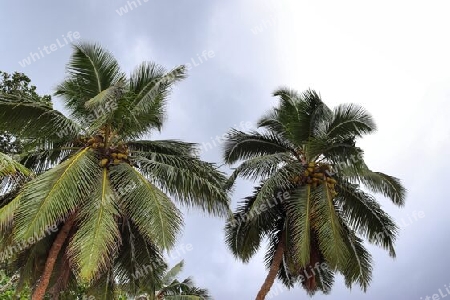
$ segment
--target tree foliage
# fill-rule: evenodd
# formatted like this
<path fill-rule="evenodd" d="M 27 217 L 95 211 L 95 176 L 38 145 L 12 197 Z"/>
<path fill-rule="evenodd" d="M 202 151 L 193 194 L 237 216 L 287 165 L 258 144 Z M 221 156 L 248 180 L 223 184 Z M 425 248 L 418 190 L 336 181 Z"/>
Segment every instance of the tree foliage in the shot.
<path fill-rule="evenodd" d="M 0 93 L 14 96 L 18 98 L 25 97 L 32 99 L 32 101 L 44 104 L 51 106 L 51 96 L 47 95 L 39 96 L 36 91 L 36 86 L 32 85 L 29 77 L 22 73 L 16 72 L 12 74 L 0 71 Z M 20 137 L 12 135 L 6 131 L 0 131 L 0 152 L 7 154 L 18 154 L 22 151 L 23 145 L 23 141 L 21 141 Z"/>

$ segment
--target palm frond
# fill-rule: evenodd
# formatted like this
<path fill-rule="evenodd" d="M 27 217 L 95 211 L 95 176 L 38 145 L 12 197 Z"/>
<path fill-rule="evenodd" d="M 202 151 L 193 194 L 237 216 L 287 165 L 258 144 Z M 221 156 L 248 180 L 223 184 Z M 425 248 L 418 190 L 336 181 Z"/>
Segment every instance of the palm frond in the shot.
<path fill-rule="evenodd" d="M 18 96 L 4 94 L 0 94 L 0 120 L 3 120 L 0 124 L 0 130 L 7 131 L 20 137 L 35 139 L 43 139 L 53 141 L 65 140 L 76 137 L 81 132 L 81 127 L 75 122 L 66 117 L 58 111 L 53 109 L 45 104 L 39 103 L 30 98 L 23 97 L 19 99 Z"/>
<path fill-rule="evenodd" d="M 40 142 L 42 143 L 37 143 L 30 149 L 25 149 L 23 154 L 21 156 L 20 162 L 25 166 L 37 174 L 40 174 L 64 161 L 82 149 L 83 146 L 72 143 L 48 142 Z"/>
<path fill-rule="evenodd" d="M 290 243 L 294 250 L 294 260 L 298 263 L 300 267 L 306 267 L 310 260 L 311 237 L 312 221 L 313 218 L 317 218 L 317 211 L 314 207 L 318 199 L 318 193 L 309 186 L 298 188 L 291 193 L 290 199 L 286 202 L 287 218 L 291 232 L 290 233 Z"/>
<path fill-rule="evenodd" d="M 360 178 L 361 182 L 371 191 L 376 193 L 380 193 L 392 200 L 393 203 L 399 206 L 403 206 L 405 203 L 406 194 L 406 190 L 403 186 L 398 178 L 379 172 L 367 171 Z"/>
<path fill-rule="evenodd" d="M 156 245 L 162 249 L 168 250 L 174 245 L 177 235 L 180 231 L 182 224 L 181 213 L 167 196 L 135 169 L 127 164 L 120 164 L 111 168 L 111 180 L 115 190 L 119 194 L 120 204 L 124 212 L 137 227 L 140 233 Z M 130 184 L 134 185 L 132 189 L 127 188 Z M 120 192 L 127 190 L 127 192 Z"/>
<path fill-rule="evenodd" d="M 131 153 L 135 153 L 137 155 L 143 154 L 143 155 L 151 157 L 151 153 L 155 153 L 171 155 L 188 156 L 195 156 L 198 151 L 197 144 L 185 142 L 177 140 L 142 140 L 138 141 L 131 141 L 127 142 L 127 146 L 128 146 Z"/>
<path fill-rule="evenodd" d="M 294 186 L 292 182 L 293 178 L 305 170 L 303 166 L 297 163 L 295 164 L 287 164 L 276 171 L 273 175 L 262 182 L 254 204 L 254 208 L 259 207 L 275 195 L 282 191 L 287 192 L 290 196 L 290 192 Z M 252 207 L 251 213 L 255 213 Z"/>
<path fill-rule="evenodd" d="M 344 276 L 347 287 L 351 288 L 351 283 L 358 282 L 362 290 L 366 292 L 372 277 L 372 257 L 363 244 L 363 240 L 357 237 L 354 232 L 345 226 L 344 225 L 345 234 L 347 238 L 345 241 L 349 250 L 349 257 L 347 262 L 342 266 L 342 273 Z"/>
<path fill-rule="evenodd" d="M 395 257 L 394 243 L 397 235 L 398 229 L 393 220 L 381 209 L 380 205 L 376 202 L 375 198 L 352 185 L 340 180 L 337 187 L 338 196 L 336 198 L 336 202 L 341 208 L 342 214 L 352 229 L 356 231 L 364 237 L 368 239 L 368 241 L 388 250 L 391 256 Z"/>
<path fill-rule="evenodd" d="M 284 126 L 279 119 L 279 115 L 278 110 L 274 109 L 273 109 L 269 111 L 259 119 L 258 118 L 257 124 L 256 124 L 258 128 L 262 128 L 280 137 L 283 137 L 284 139 L 288 139 L 288 136 L 286 134 L 286 130 Z"/>
<path fill-rule="evenodd" d="M 148 177 L 149 180 L 160 187 L 164 191 L 172 195 L 181 203 L 189 207 L 198 207 L 207 212 L 219 216 L 228 216 L 229 212 L 229 204 L 228 197 L 223 188 L 226 179 L 223 173 L 217 170 L 214 165 L 203 161 L 195 157 L 172 155 L 156 153 L 148 153 L 146 158 L 141 156 L 134 158 L 134 162 L 139 166 L 139 170 Z"/>
<path fill-rule="evenodd" d="M 67 107 L 73 116 L 83 121 L 89 113 L 85 106 L 86 102 L 95 97 L 103 91 L 118 83 L 120 81 L 124 81 L 125 75 L 121 72 L 118 64 L 113 55 L 96 44 L 81 43 L 73 46 L 74 51 L 67 67 L 69 75 L 66 81 L 59 85 L 55 94 L 62 96 Z"/>
<path fill-rule="evenodd" d="M 301 94 L 286 88 L 282 88 L 274 92 L 274 96 L 278 96 L 280 100 L 279 106 L 276 109 L 278 121 L 282 124 L 286 132 L 284 136 L 294 144 L 298 145 L 308 141 L 309 138 L 317 136 L 321 131 L 321 124 L 330 117 L 331 113 L 330 109 L 323 103 L 319 95 L 314 90 L 308 90 Z"/>
<path fill-rule="evenodd" d="M 19 174 L 23 174 L 24 176 L 28 176 L 31 174 L 29 170 L 25 167 L 19 163 L 17 162 L 9 156 L 0 152 L 0 179 L 2 179 L 7 176 L 13 176 Z"/>
<path fill-rule="evenodd" d="M 85 148 L 61 164 L 37 177 L 37 178 L 27 184 L 19 195 L 20 204 L 14 217 L 15 227 L 15 238 L 17 241 L 26 240 L 31 237 L 36 233 L 44 232 L 47 227 L 63 220 L 69 212 L 73 211 L 91 191 L 99 168 L 98 161 L 93 151 L 88 148 Z M 9 209 L 12 203 L 3 208 Z"/>
<path fill-rule="evenodd" d="M 147 241 L 148 240 L 145 236 L 141 235 L 137 227 L 128 219 L 122 219 L 120 228 L 122 239 L 122 244 L 120 247 L 119 253 L 114 266 L 114 275 L 121 290 L 126 292 L 129 296 L 134 296 L 140 293 L 145 292 L 151 295 L 155 294 L 156 288 L 162 285 L 162 275 L 166 271 L 167 266 L 159 249 L 153 244 Z"/>
<path fill-rule="evenodd" d="M 342 104 L 335 108 L 333 112 L 333 118 L 327 126 L 326 134 L 330 139 L 334 139 L 340 141 L 350 138 L 357 137 L 361 137 L 364 135 L 372 133 L 376 130 L 376 125 L 371 115 L 363 108 L 354 104 Z"/>
<path fill-rule="evenodd" d="M 316 201 L 317 209 L 317 218 L 315 218 L 316 225 L 315 226 L 318 238 L 320 251 L 322 252 L 328 264 L 333 268 L 334 268 L 346 262 L 349 256 L 348 250 L 345 244 L 345 232 L 339 217 L 339 207 L 335 202 L 329 187 L 324 184 L 320 189 L 318 186 L 318 201 Z"/>
<path fill-rule="evenodd" d="M 125 83 L 121 81 L 118 81 L 118 82 L 102 91 L 92 98 L 85 103 L 85 107 L 88 109 L 94 109 L 100 107 L 104 107 L 117 106 L 117 102 L 116 104 L 117 99 L 121 97 Z"/>
<path fill-rule="evenodd" d="M 259 179 L 259 180 L 263 181 L 278 171 L 281 165 L 290 164 L 296 163 L 292 156 L 288 154 L 284 153 L 274 153 L 276 154 L 271 154 L 259 156 L 252 158 L 248 159 L 235 168 L 233 172 L 226 183 L 225 188 L 230 189 L 233 185 L 235 181 L 238 177 L 242 177 L 242 178 L 255 181 Z"/>
<path fill-rule="evenodd" d="M 117 125 L 118 131 L 123 138 L 137 138 L 154 128 L 160 130 L 165 119 L 167 99 L 170 94 L 172 86 L 177 82 L 185 78 L 185 66 L 180 66 L 175 68 L 167 73 L 162 67 L 152 63 L 143 63 L 135 70 L 130 79 L 130 86 L 129 90 L 125 95 L 125 100 L 119 109 L 120 115 L 117 115 Z"/>
<path fill-rule="evenodd" d="M 21 197 L 22 196 L 18 195 L 6 205 L 3 206 L 0 210 L 0 232 L 4 232 L 7 229 L 11 227 L 13 220 L 15 214 L 20 205 Z"/>
<path fill-rule="evenodd" d="M 349 181 L 353 183 L 357 183 L 363 185 L 372 192 L 376 193 L 380 193 L 384 196 L 389 198 L 395 204 L 403 207 L 406 196 L 406 190 L 398 178 L 379 172 L 375 172 L 369 169 L 363 160 L 353 160 L 350 162 L 342 163 L 340 164 L 339 173 Z"/>
<path fill-rule="evenodd" d="M 264 237 L 269 234 L 281 215 L 281 201 L 272 199 L 261 206 L 255 208 L 254 206 L 257 196 L 262 186 L 258 186 L 254 191 L 252 196 L 246 197 L 238 207 L 235 213 L 227 221 L 225 231 L 226 243 L 231 250 L 235 257 L 240 259 L 244 262 L 248 262 L 251 257 L 256 253 L 260 247 L 261 242 Z"/>
<path fill-rule="evenodd" d="M 111 187 L 107 169 L 103 168 L 97 176 L 98 181 L 94 183 L 97 187 L 91 195 L 88 200 L 84 202 L 79 212 L 79 227 L 72 239 L 69 249 L 69 253 L 71 262 L 78 270 L 79 276 L 83 281 L 88 282 L 99 278 L 103 271 L 110 269 L 116 256 L 118 247 L 120 243 L 120 235 L 116 220 L 119 215 L 116 197 Z"/>
<path fill-rule="evenodd" d="M 167 285 L 175 279 L 180 273 L 183 270 L 184 266 L 184 261 L 182 260 L 165 273 L 163 279 L 162 278 L 163 284 Z"/>
<path fill-rule="evenodd" d="M 273 154 L 293 151 L 289 144 L 287 144 L 279 137 L 269 133 L 260 133 L 252 130 L 249 134 L 233 129 L 228 133 L 224 146 L 224 161 L 228 164 L 233 164 L 240 160 L 246 160 L 257 156 Z"/>

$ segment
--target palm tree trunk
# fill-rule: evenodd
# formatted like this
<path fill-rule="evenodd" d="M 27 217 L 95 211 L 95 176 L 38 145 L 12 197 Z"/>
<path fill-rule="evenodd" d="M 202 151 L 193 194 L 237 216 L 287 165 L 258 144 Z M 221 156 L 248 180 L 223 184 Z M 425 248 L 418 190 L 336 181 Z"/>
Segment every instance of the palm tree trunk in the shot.
<path fill-rule="evenodd" d="M 285 243 L 286 237 L 284 232 L 283 231 L 281 239 L 278 244 L 277 248 L 275 252 L 273 260 L 269 270 L 269 272 L 261 288 L 256 297 L 256 300 L 264 300 L 271 288 L 275 280 L 277 275 L 280 268 L 280 265 L 282 262 L 285 249 Z"/>
<path fill-rule="evenodd" d="M 54 242 L 53 243 L 47 258 L 43 274 L 41 275 L 39 283 L 34 292 L 31 300 L 41 300 L 44 298 L 53 270 L 55 264 L 60 251 L 66 239 L 75 220 L 75 214 L 72 214 L 66 221 L 62 228 L 59 232 Z"/>

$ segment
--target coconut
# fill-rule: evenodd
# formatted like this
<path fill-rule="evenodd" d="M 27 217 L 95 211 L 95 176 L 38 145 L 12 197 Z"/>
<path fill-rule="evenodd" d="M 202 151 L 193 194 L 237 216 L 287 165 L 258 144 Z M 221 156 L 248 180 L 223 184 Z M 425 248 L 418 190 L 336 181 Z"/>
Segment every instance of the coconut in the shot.
<path fill-rule="evenodd" d="M 104 167 L 108 164 L 109 160 L 106 158 L 105 158 L 101 160 L 100 164 L 103 168 Z"/>

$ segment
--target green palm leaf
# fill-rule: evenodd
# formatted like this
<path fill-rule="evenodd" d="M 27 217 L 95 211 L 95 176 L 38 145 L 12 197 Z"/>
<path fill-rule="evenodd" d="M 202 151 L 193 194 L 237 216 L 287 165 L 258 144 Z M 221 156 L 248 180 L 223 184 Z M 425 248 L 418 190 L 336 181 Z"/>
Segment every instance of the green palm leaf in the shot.
<path fill-rule="evenodd" d="M 356 137 L 360 137 L 366 134 L 372 133 L 376 130 L 376 126 L 371 115 L 366 112 L 363 108 L 354 104 L 340 105 L 335 109 L 333 114 L 333 118 L 327 127 L 327 136 L 331 139 L 345 140 L 346 139 Z"/>
<path fill-rule="evenodd" d="M 36 102 L 31 98 L 21 97 L 4 94 L 0 94 L 0 118 L 2 121 L 0 124 L 0 130 L 9 132 L 18 136 L 33 139 L 42 139 L 56 141 L 63 139 L 74 138 L 80 133 L 81 129 L 77 123 L 67 118 L 61 113 L 44 104 Z"/>
<path fill-rule="evenodd" d="M 363 240 L 355 235 L 355 233 L 344 226 L 345 234 L 347 238 L 345 242 L 349 251 L 349 255 L 348 259 L 342 267 L 342 272 L 344 275 L 346 285 L 350 288 L 353 282 L 358 282 L 363 291 L 367 291 L 370 282 L 372 277 L 372 257 L 363 244 Z"/>
<path fill-rule="evenodd" d="M 181 203 L 189 207 L 198 207 L 207 212 L 219 216 L 226 216 L 229 214 L 228 203 L 228 198 L 222 187 L 226 178 L 220 173 L 210 164 L 206 163 L 194 158 L 155 154 L 152 160 L 142 157 L 135 158 L 135 161 L 146 176 L 163 190 L 174 196 Z"/>
<path fill-rule="evenodd" d="M 168 285 L 169 284 L 176 279 L 176 278 L 183 269 L 184 267 L 184 261 L 182 260 L 174 266 L 168 271 L 166 273 L 164 276 L 162 281 L 164 285 Z"/>
<path fill-rule="evenodd" d="M 351 185 L 340 181 L 339 186 L 339 195 L 336 199 L 336 202 L 341 206 L 343 215 L 351 228 L 368 239 L 368 241 L 388 250 L 391 256 L 395 257 L 394 243 L 398 232 L 398 228 L 390 217 L 382 210 L 380 205 L 376 201 L 374 197 L 360 190 L 355 188 Z"/>
<path fill-rule="evenodd" d="M 20 203 L 14 220 L 15 224 L 15 237 L 17 241 L 26 240 L 31 237 L 36 233 L 41 233 L 49 226 L 63 220 L 67 214 L 75 210 L 85 197 L 90 194 L 98 172 L 94 171 L 100 169 L 94 154 L 88 147 L 56 167 L 46 172 L 27 184 L 24 189 L 19 195 L 20 199 Z"/>
<path fill-rule="evenodd" d="M 319 193 L 321 193 L 320 200 L 316 201 L 317 207 L 317 224 L 316 226 L 320 249 L 326 258 L 327 262 L 332 268 L 336 268 L 337 266 L 342 265 L 347 261 L 349 255 L 348 250 L 345 246 L 345 236 L 343 228 L 340 221 L 338 208 L 328 187 L 325 184 Z"/>
<path fill-rule="evenodd" d="M 164 193 L 151 183 L 141 174 L 131 166 L 125 164 L 121 164 L 111 169 L 111 181 L 116 191 L 124 190 L 132 182 L 135 186 L 133 189 L 120 195 L 120 205 L 126 214 L 137 227 L 141 234 L 154 243 L 163 249 L 170 249 L 174 244 L 178 233 L 182 224 L 181 213 Z"/>
<path fill-rule="evenodd" d="M 94 184 L 100 188 L 95 189 L 89 200 L 84 203 L 79 213 L 79 227 L 72 239 L 69 250 L 72 264 L 78 268 L 79 275 L 82 280 L 88 282 L 99 277 L 98 275 L 112 266 L 120 241 L 120 235 L 116 220 L 119 215 L 116 197 L 111 187 L 107 169 L 103 169 L 97 176 L 99 180 Z"/>
<path fill-rule="evenodd" d="M 311 232 L 312 228 L 311 221 L 317 218 L 317 210 L 313 207 L 319 196 L 315 190 L 314 193 L 308 185 L 307 187 L 296 190 L 292 195 L 286 206 L 288 212 L 287 216 L 290 224 L 290 234 L 295 253 L 295 259 L 303 267 L 309 263 L 310 259 L 311 237 Z"/>
<path fill-rule="evenodd" d="M 8 176 L 13 176 L 17 174 L 23 174 L 24 176 L 28 176 L 31 174 L 29 170 L 25 167 L 19 163 L 14 160 L 9 156 L 0 152 L 0 180 Z"/>
<path fill-rule="evenodd" d="M 248 159 L 256 156 L 263 155 L 275 154 L 277 153 L 293 151 L 289 144 L 284 142 L 278 137 L 272 134 L 263 134 L 253 131 L 248 134 L 234 129 L 232 129 L 228 134 L 224 147 L 224 159 L 226 163 L 231 164 L 235 163 L 240 160 Z"/>
<path fill-rule="evenodd" d="M 380 172 L 366 171 L 363 176 L 360 177 L 361 182 L 369 189 L 373 192 L 380 193 L 392 200 L 392 202 L 399 206 L 403 206 L 405 203 L 406 193 L 406 189 L 402 185 L 399 179 Z"/>
<path fill-rule="evenodd" d="M 94 44 L 81 43 L 73 46 L 74 51 L 68 66 L 69 78 L 63 83 L 57 87 L 56 95 L 62 96 L 67 107 L 71 112 L 73 116 L 81 120 L 85 120 L 89 116 L 89 112 L 85 107 L 85 103 L 94 98 L 103 91 L 118 83 L 120 81 L 124 81 L 125 75 L 121 72 L 117 62 L 110 52 L 103 49 L 98 45 Z"/>
<path fill-rule="evenodd" d="M 118 117 L 120 118 L 116 125 L 124 138 L 137 138 L 146 133 L 151 129 L 161 129 L 166 116 L 166 110 L 167 99 L 170 94 L 171 88 L 175 83 L 185 78 L 185 66 L 180 66 L 166 73 L 162 67 L 152 63 L 143 63 L 131 74 L 129 91 L 125 95 L 125 100 L 117 111 L 121 113 Z"/>

